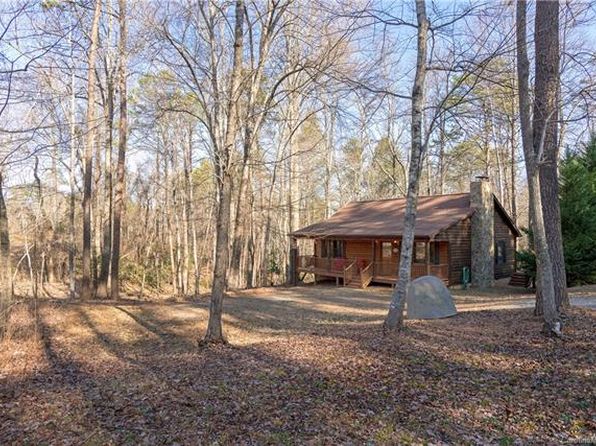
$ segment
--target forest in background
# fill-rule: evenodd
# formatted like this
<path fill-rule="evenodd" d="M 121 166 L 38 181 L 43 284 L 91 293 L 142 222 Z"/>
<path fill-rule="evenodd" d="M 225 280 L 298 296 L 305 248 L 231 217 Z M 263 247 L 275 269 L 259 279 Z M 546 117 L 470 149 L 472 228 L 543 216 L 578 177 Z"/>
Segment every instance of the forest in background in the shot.
<path fill-rule="evenodd" d="M 419 33 L 415 2 L 318 1 L 153 2 L 116 0 L 79 1 L 48 0 L 41 2 L 15 1 L 0 4 L 0 162 L 2 259 L 9 271 L 2 283 L 26 282 L 26 292 L 37 296 L 46 282 L 69 282 L 72 296 L 118 297 L 120 285 L 126 292 L 194 297 L 215 290 L 281 284 L 286 281 L 290 231 L 328 216 L 348 201 L 406 196 L 410 166 L 412 91 Z M 516 37 L 516 3 L 506 2 L 427 2 L 426 11 L 430 25 L 425 58 L 426 83 L 421 103 L 421 137 L 427 150 L 421 160 L 419 190 L 422 195 L 463 192 L 476 174 L 488 175 L 498 198 L 520 227 L 528 225 L 528 195 L 522 143 Z M 594 19 L 596 11 L 590 2 L 560 3 L 560 83 L 557 102 L 557 153 L 570 154 L 580 151 L 594 129 Z M 533 41 L 527 47 L 533 61 Z M 533 74 L 527 92 L 532 96 Z M 528 19 L 530 37 L 534 23 Z"/>

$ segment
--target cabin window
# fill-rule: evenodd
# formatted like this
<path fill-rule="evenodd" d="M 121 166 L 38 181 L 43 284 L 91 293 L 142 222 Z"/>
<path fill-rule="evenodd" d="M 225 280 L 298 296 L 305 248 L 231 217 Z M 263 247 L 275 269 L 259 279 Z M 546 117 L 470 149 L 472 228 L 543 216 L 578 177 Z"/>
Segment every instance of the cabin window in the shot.
<path fill-rule="evenodd" d="M 506 262 L 506 246 L 505 242 L 506 241 L 500 240 L 496 242 L 495 251 L 495 264 L 500 265 L 505 264 Z"/>
<path fill-rule="evenodd" d="M 424 242 L 415 242 L 414 247 L 414 262 L 419 263 L 425 263 L 426 261 L 426 243 Z"/>
<path fill-rule="evenodd" d="M 430 255 L 432 264 L 437 265 L 441 264 L 440 263 L 440 244 L 438 243 L 431 243 L 430 246 Z"/>
<path fill-rule="evenodd" d="M 345 245 L 343 240 L 333 240 L 332 245 L 332 249 L 333 257 L 336 258 L 341 258 L 345 257 L 345 248 L 344 250 Z"/>
<path fill-rule="evenodd" d="M 324 240 L 321 244 L 321 257 L 326 258 L 341 258 L 345 257 L 345 244 L 343 240 Z"/>
<path fill-rule="evenodd" d="M 392 255 L 392 243 L 390 242 L 382 242 L 381 245 L 381 255 L 383 259 L 390 259 Z"/>

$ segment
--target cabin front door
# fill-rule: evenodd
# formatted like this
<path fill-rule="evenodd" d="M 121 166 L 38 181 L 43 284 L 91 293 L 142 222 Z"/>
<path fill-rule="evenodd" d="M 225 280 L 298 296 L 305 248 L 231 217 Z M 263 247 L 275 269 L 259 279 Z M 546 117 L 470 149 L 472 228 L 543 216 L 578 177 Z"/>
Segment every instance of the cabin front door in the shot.
<path fill-rule="evenodd" d="M 375 240 L 374 269 L 373 274 L 380 277 L 395 278 L 397 275 L 399 260 L 399 240 Z"/>

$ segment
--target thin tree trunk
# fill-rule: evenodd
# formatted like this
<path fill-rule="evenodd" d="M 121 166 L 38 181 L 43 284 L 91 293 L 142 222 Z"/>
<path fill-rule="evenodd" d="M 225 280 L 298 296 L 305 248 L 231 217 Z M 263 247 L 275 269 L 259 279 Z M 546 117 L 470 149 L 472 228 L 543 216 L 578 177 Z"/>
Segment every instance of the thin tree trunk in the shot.
<path fill-rule="evenodd" d="M 445 189 L 444 185 L 445 175 L 445 157 L 446 135 L 446 117 L 442 114 L 439 119 L 439 143 L 438 166 L 438 192 L 440 195 L 444 194 Z"/>
<path fill-rule="evenodd" d="M 56 267 L 54 259 L 54 255 L 57 250 L 53 249 L 56 245 L 57 241 L 57 237 L 56 228 L 58 220 L 58 212 L 59 208 L 58 199 L 59 194 L 58 187 L 58 172 L 57 161 L 59 157 L 59 146 L 57 143 L 52 151 L 52 163 L 51 167 L 52 173 L 52 188 L 51 209 L 50 211 L 51 239 L 49 243 L 49 252 L 47 252 L 47 281 L 51 283 L 56 282 Z"/>
<path fill-rule="evenodd" d="M 276 182 L 278 169 L 281 163 L 284 152 L 282 143 L 277 145 L 277 151 L 275 163 L 273 166 L 273 171 L 271 177 L 271 183 L 269 187 L 267 201 L 265 224 L 265 229 L 263 239 L 263 246 L 262 250 L 264 258 L 261 275 L 267 283 L 263 283 L 264 287 L 268 285 L 268 274 L 270 254 L 273 251 L 270 247 L 271 221 L 272 219 L 271 212 L 273 204 L 273 192 Z M 283 191 L 280 195 L 283 197 Z"/>
<path fill-rule="evenodd" d="M 33 174 L 37 198 L 37 207 L 35 215 L 33 238 L 33 248 L 34 258 L 32 275 L 34 273 L 34 298 L 38 298 L 38 290 L 40 282 L 43 285 L 45 262 L 45 254 L 43 251 L 43 247 L 40 249 L 41 242 L 40 223 L 43 217 L 43 197 L 41 180 L 39 176 L 39 158 L 35 155 Z M 39 257 L 43 260 L 40 266 Z M 40 255 L 40 251 L 42 251 L 41 256 Z"/>
<path fill-rule="evenodd" d="M 516 173 L 517 165 L 516 167 L 517 159 L 516 130 L 515 121 L 513 118 L 515 110 L 511 109 L 512 114 L 510 118 L 510 134 L 511 166 L 511 170 L 510 174 L 511 178 L 510 192 L 511 196 L 511 216 L 514 223 L 517 224 L 517 210 L 516 187 Z M 517 243 L 517 240 L 514 242 Z"/>
<path fill-rule="evenodd" d="M 178 212 L 178 179 L 174 177 L 173 196 L 173 204 L 175 239 L 175 257 L 176 267 L 175 267 L 178 295 L 182 297 L 185 293 L 183 278 L 182 245 L 180 223 L 180 218 Z M 178 166 L 177 161 L 172 167 L 172 172 L 178 172 Z"/>
<path fill-rule="evenodd" d="M 169 178 L 170 160 L 169 161 L 170 156 L 166 154 L 164 158 L 164 183 L 165 187 L 164 196 L 164 207 L 165 211 L 164 213 L 166 222 L 167 240 L 169 249 L 170 265 L 170 280 L 174 291 L 174 295 L 178 295 L 178 286 L 176 264 L 176 256 L 174 244 L 172 219 L 171 217 L 172 211 L 170 204 L 170 182 Z"/>
<path fill-rule="evenodd" d="M 99 24 L 101 12 L 101 0 L 96 0 L 90 37 L 91 41 L 88 58 L 88 74 L 87 85 L 88 95 L 87 114 L 86 118 L 87 124 L 87 129 L 86 142 L 84 152 L 84 179 L 83 202 L 83 242 L 82 261 L 83 265 L 82 288 L 82 299 L 90 299 L 93 295 L 91 279 L 91 215 L 93 164 L 93 149 L 95 137 L 95 89 L 96 85 L 95 66 L 99 33 Z"/>
<path fill-rule="evenodd" d="M 427 36 L 429 25 L 426 15 L 425 0 L 416 0 L 416 8 L 418 28 L 417 37 L 417 58 L 415 78 L 412 93 L 411 130 L 411 155 L 408 178 L 408 183 L 404 221 L 404 229 L 402 238 L 398 280 L 393 293 L 389 311 L 384 323 L 384 330 L 398 330 L 402 328 L 407 288 L 410 281 L 415 226 L 420 173 L 426 144 L 423 143 L 422 124 L 427 56 Z"/>
<path fill-rule="evenodd" d="M 184 149 L 183 157 L 185 188 L 183 213 L 184 233 L 184 267 L 183 278 L 185 285 L 186 294 L 190 295 L 190 260 L 192 248 L 191 247 L 191 242 L 193 238 L 192 231 L 192 225 L 193 215 L 191 202 L 192 198 L 192 138 L 193 136 L 192 127 L 188 127 L 188 141 Z"/>
<path fill-rule="evenodd" d="M 70 114 L 69 118 L 70 136 L 69 180 L 69 189 L 70 193 L 69 200 L 69 244 L 68 261 L 69 283 L 69 298 L 73 299 L 76 297 L 75 268 L 76 244 L 75 215 L 75 185 L 76 147 L 76 97 L 75 92 L 76 86 L 75 67 L 71 70 L 70 89 Z M 72 38 L 72 28 L 69 33 L 71 63 L 74 63 L 74 44 Z"/>
<path fill-rule="evenodd" d="M 298 169 L 296 165 L 295 134 L 295 127 L 298 120 L 298 99 L 294 91 L 288 98 L 289 102 L 288 107 L 288 116 L 286 125 L 287 137 L 283 139 L 287 142 L 288 153 L 287 158 L 287 192 L 288 224 L 287 233 L 291 233 L 298 229 L 300 218 L 299 195 L 298 174 Z M 291 247 L 287 246 L 286 253 L 285 265 L 290 266 Z M 287 276 L 287 282 L 292 283 L 294 279 Z M 286 268 L 288 272 L 290 268 Z"/>
<path fill-rule="evenodd" d="M 227 110 L 227 124 L 223 147 L 218 147 L 219 151 L 216 155 L 216 174 L 218 182 L 218 190 L 219 198 L 216 229 L 216 250 L 211 298 L 210 302 L 208 328 L 202 343 L 221 343 L 226 341 L 223 331 L 222 320 L 224 293 L 227 285 L 227 271 L 229 264 L 229 244 L 230 214 L 232 197 L 230 169 L 230 160 L 234 145 L 238 126 L 237 117 L 237 102 L 240 97 L 241 74 L 243 45 L 244 11 L 244 0 L 237 0 L 235 7 L 234 58 L 230 79 L 229 100 Z"/>
<path fill-rule="evenodd" d="M 515 112 L 515 104 L 512 100 L 512 107 L 510 119 L 510 139 L 511 161 L 510 173 L 511 179 L 510 189 L 511 203 L 511 215 L 513 223 L 517 225 L 517 209 L 516 186 L 517 154 L 516 133 L 515 118 L 514 120 Z M 517 238 L 514 238 L 514 252 L 517 252 L 518 242 Z M 514 271 L 517 270 L 517 260 L 514 256 Z"/>
<path fill-rule="evenodd" d="M 186 208 L 187 218 L 190 220 L 188 226 L 189 235 L 188 236 L 192 244 L 193 276 L 193 298 L 200 298 L 200 266 L 198 248 L 196 214 L 194 210 L 194 185 L 192 164 L 193 164 L 192 150 L 193 142 L 193 137 L 192 126 L 189 125 L 187 150 L 185 158 L 185 176 L 187 193 L 186 204 Z M 190 292 L 190 282 L 187 286 Z"/>
<path fill-rule="evenodd" d="M 122 216 L 124 208 L 125 184 L 125 162 L 127 146 L 128 127 L 127 114 L 127 60 L 126 53 L 127 43 L 126 0 L 119 0 L 119 26 L 120 30 L 119 49 L 119 89 L 120 95 L 118 159 L 116 173 L 116 184 L 114 198 L 112 251 L 111 280 L 111 295 L 112 299 L 118 299 L 120 296 L 120 279 L 119 275 L 121 242 L 121 232 Z"/>
<path fill-rule="evenodd" d="M 277 2 L 267 2 L 267 14 L 260 35 L 258 50 L 258 62 L 256 67 L 251 66 L 250 87 L 248 91 L 248 97 L 244 119 L 244 130 L 243 153 L 236 205 L 236 216 L 233 227 L 232 250 L 230 269 L 230 278 L 233 285 L 239 288 L 244 288 L 248 283 L 242 270 L 245 265 L 242 261 L 242 257 L 246 262 L 246 252 L 242 250 L 247 244 L 247 235 L 246 226 L 250 217 L 247 213 L 244 203 L 251 198 L 248 194 L 250 170 L 249 162 L 251 155 L 254 150 L 263 121 L 267 111 L 267 105 L 262 103 L 265 95 L 261 94 L 262 90 L 262 80 L 266 62 L 268 58 L 270 46 L 278 20 L 275 10 L 281 6 Z"/>
<path fill-rule="evenodd" d="M 326 116 L 328 125 L 326 129 L 325 146 L 325 166 L 324 189 L 325 218 L 329 218 L 331 215 L 331 176 L 334 156 L 333 149 L 335 130 L 335 124 L 336 114 L 335 105 L 332 107 L 326 105 L 325 109 L 327 116 Z"/>
<path fill-rule="evenodd" d="M 113 211 L 112 190 L 112 159 L 113 137 L 114 93 L 114 88 L 113 81 L 108 72 L 108 78 L 106 83 L 107 97 L 107 101 L 105 114 L 106 128 L 104 171 L 104 200 L 105 200 L 103 224 L 103 238 L 100 271 L 97 287 L 97 297 L 103 299 L 107 298 L 109 294 L 109 283 L 112 248 L 112 216 Z"/>
<path fill-rule="evenodd" d="M 246 203 L 247 199 L 248 169 L 248 163 L 250 152 L 250 142 L 246 136 L 242 163 L 240 173 L 240 177 L 236 202 L 236 216 L 234 220 L 234 224 L 232 230 L 232 248 L 230 262 L 230 278 L 231 286 L 235 288 L 243 288 L 244 284 L 242 279 L 241 266 L 242 247 L 245 243 L 246 236 L 245 229 L 247 216 Z"/>
<path fill-rule="evenodd" d="M 6 204 L 3 191 L 3 177 L 1 167 L 0 170 L 0 339 L 6 330 L 6 323 L 8 319 L 8 310 L 12 300 L 12 281 L 10 251 L 10 242 L 8 222 L 8 216 Z"/>
<path fill-rule="evenodd" d="M 201 244 L 201 248 L 198 253 L 197 258 L 197 264 L 196 268 L 197 272 L 197 276 L 195 278 L 196 283 L 195 290 L 196 296 L 200 298 L 200 279 L 201 275 L 203 258 L 205 257 L 205 252 L 209 245 L 209 241 L 208 234 L 210 234 L 212 225 L 213 209 L 211 205 L 206 219 L 207 223 L 204 234 L 205 234 L 204 240 Z M 195 234 L 196 236 L 196 229 Z"/>

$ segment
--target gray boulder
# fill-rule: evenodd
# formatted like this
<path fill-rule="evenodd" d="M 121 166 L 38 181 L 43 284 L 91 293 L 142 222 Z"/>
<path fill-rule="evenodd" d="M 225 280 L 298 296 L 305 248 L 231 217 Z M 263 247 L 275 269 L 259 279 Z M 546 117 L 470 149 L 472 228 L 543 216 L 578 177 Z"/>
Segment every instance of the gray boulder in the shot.
<path fill-rule="evenodd" d="M 457 314 L 452 295 L 441 279 L 434 276 L 423 276 L 412 281 L 408 289 L 406 299 L 407 319 L 435 319 L 449 317 Z"/>

